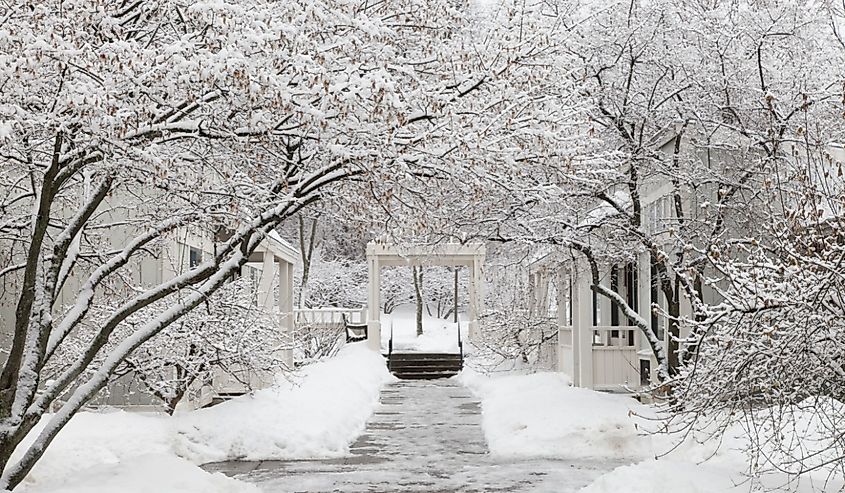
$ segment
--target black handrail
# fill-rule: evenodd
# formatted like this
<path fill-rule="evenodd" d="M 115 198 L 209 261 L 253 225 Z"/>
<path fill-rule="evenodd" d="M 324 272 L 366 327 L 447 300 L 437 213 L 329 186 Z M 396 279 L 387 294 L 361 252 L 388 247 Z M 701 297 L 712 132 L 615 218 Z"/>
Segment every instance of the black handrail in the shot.
<path fill-rule="evenodd" d="M 393 321 L 391 320 L 390 330 L 389 347 L 388 359 L 390 360 L 391 356 L 392 356 L 393 346 Z"/>
<path fill-rule="evenodd" d="M 457 332 L 458 344 L 460 355 L 461 367 L 463 367 L 463 362 L 464 358 L 463 351 L 463 347 L 461 333 L 461 328 L 460 321 L 458 321 L 457 324 Z"/>

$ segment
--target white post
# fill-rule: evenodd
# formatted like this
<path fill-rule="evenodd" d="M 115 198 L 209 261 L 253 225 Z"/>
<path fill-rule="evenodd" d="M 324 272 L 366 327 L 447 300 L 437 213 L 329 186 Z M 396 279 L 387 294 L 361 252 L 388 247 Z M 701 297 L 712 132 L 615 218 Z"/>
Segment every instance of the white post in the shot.
<path fill-rule="evenodd" d="M 528 276 L 528 293 L 529 295 L 528 304 L 529 318 L 534 314 L 537 303 L 537 293 L 536 274 L 529 271 Z"/>
<path fill-rule="evenodd" d="M 611 326 L 611 303 L 609 298 L 597 293 L 596 298 L 598 306 L 598 316 L 596 322 L 597 326 Z M 609 289 L 611 288 L 610 273 L 611 266 L 608 265 L 603 275 L 600 279 L 600 284 Z M 605 339 L 604 343 L 608 343 Z M 606 336 L 609 337 L 609 332 Z"/>
<path fill-rule="evenodd" d="M 549 305 L 549 286 L 550 282 L 548 268 L 543 268 L 538 274 L 539 278 L 538 279 L 539 293 L 537 315 L 543 318 L 548 317 Z"/>
<path fill-rule="evenodd" d="M 367 322 L 368 330 L 367 343 L 370 348 L 381 353 L 380 301 L 380 263 L 376 256 L 368 257 L 369 290 L 368 295 L 368 304 L 369 316 Z"/>
<path fill-rule="evenodd" d="M 648 329 L 651 330 L 650 324 L 651 322 L 651 279 L 650 256 L 648 253 L 641 253 L 638 257 L 638 300 L 639 304 L 638 311 L 640 315 L 649 325 Z M 643 345 L 644 338 L 640 337 L 641 344 L 637 345 L 638 349 L 646 349 L 650 350 L 651 346 L 646 342 Z"/>
<path fill-rule="evenodd" d="M 570 296 L 570 277 L 568 271 L 562 269 L 558 271 L 557 282 L 558 302 L 557 314 L 558 336 L 557 361 L 557 371 L 564 372 L 573 377 L 574 369 L 572 355 L 573 349 L 572 332 L 571 327 L 567 334 L 564 329 L 568 324 L 568 304 Z"/>
<path fill-rule="evenodd" d="M 268 251 L 264 251 L 261 273 L 258 286 L 259 296 L 259 306 L 269 313 L 273 313 L 273 306 L 275 303 L 272 286 L 275 275 L 275 266 L 273 254 Z"/>
<path fill-rule="evenodd" d="M 592 353 L 593 333 L 592 313 L 593 313 L 592 293 L 590 288 L 592 279 L 586 261 L 578 260 L 572 297 L 573 309 L 572 331 L 573 347 L 573 385 L 592 389 L 593 383 Z"/>
<path fill-rule="evenodd" d="M 280 314 L 280 325 L 282 332 L 282 340 L 284 348 L 282 351 L 282 359 L 285 365 L 289 368 L 293 368 L 293 294 L 293 265 L 282 259 L 278 259 L 278 263 L 279 267 L 278 306 Z"/>
<path fill-rule="evenodd" d="M 263 253 L 261 272 L 258 285 L 258 304 L 264 315 L 273 317 L 276 310 L 275 306 L 276 302 L 275 295 L 273 288 L 273 283 L 275 276 L 275 261 L 273 253 L 265 250 Z M 247 373 L 240 378 L 246 378 L 254 389 L 267 386 L 272 384 L 272 375 L 260 374 L 248 368 L 242 368 L 241 372 Z"/>
<path fill-rule="evenodd" d="M 471 270 L 469 282 L 469 321 L 468 326 L 469 330 L 468 337 L 470 342 L 474 342 L 480 339 L 479 317 L 483 311 L 483 281 L 482 262 L 478 257 L 474 257 L 470 265 Z"/>

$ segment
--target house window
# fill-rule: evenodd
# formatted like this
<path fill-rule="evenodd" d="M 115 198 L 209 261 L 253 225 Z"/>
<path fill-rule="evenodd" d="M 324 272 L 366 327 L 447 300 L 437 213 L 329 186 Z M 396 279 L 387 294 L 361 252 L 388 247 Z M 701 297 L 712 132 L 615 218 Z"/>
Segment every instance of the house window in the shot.
<path fill-rule="evenodd" d="M 673 220 L 673 197 L 667 195 L 660 198 L 651 203 L 646 206 L 647 214 L 646 230 L 651 234 L 658 234 L 665 231 L 671 224 Z"/>
<path fill-rule="evenodd" d="M 193 268 L 199 265 L 202 261 L 202 251 L 198 249 L 193 247 L 189 247 L 189 268 Z"/>

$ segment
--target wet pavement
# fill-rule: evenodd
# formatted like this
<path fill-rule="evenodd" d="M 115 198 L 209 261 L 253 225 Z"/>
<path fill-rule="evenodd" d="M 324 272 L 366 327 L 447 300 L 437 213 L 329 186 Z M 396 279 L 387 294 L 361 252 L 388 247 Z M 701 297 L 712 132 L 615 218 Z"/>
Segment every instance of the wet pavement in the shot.
<path fill-rule="evenodd" d="M 204 465 L 205 470 L 222 472 L 241 480 L 257 484 L 265 493 L 300 492 L 552 492 L 560 493 L 574 492 L 620 464 L 606 461 L 571 461 L 552 459 L 525 459 L 494 456 L 488 453 L 482 429 L 480 402 L 454 379 L 424 381 L 399 381 L 385 387 L 381 393 L 380 403 L 362 435 L 351 447 L 348 457 L 323 460 L 262 461 L 250 462 L 236 461 Z"/>

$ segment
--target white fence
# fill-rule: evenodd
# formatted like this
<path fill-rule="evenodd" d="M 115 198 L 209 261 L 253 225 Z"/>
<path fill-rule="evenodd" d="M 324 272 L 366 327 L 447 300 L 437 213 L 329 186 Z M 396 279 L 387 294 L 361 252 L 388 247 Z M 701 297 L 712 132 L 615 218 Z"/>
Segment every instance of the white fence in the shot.
<path fill-rule="evenodd" d="M 581 355 L 583 359 L 580 363 L 582 383 L 595 389 L 618 390 L 625 388 L 640 388 L 641 382 L 639 361 L 640 329 L 635 326 L 595 326 L 589 328 L 592 338 L 588 343 L 591 350 Z M 576 358 L 574 354 L 572 326 L 561 326 L 559 330 L 558 353 L 557 358 L 558 370 L 574 376 Z"/>
<path fill-rule="evenodd" d="M 324 328 L 342 328 L 344 315 L 349 324 L 361 324 L 366 323 L 367 316 L 366 307 L 354 308 L 343 308 L 329 307 L 327 308 L 300 308 L 294 309 L 294 323 L 297 328 L 303 327 Z"/>
<path fill-rule="evenodd" d="M 593 388 L 618 388 L 622 386 L 636 388 L 640 386 L 639 360 L 638 355 L 640 329 L 634 326 L 603 326 L 593 328 L 594 340 L 592 350 Z"/>

